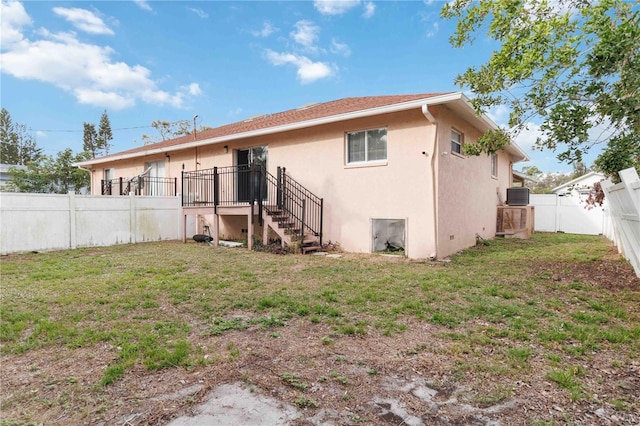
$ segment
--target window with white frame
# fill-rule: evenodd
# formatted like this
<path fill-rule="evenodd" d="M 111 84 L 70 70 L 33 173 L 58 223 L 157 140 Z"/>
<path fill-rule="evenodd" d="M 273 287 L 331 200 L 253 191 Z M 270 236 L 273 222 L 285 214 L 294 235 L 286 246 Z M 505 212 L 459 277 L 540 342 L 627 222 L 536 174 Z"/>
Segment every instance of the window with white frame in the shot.
<path fill-rule="evenodd" d="M 463 135 L 459 132 L 455 130 L 451 129 L 451 151 L 452 153 L 456 153 L 462 155 Z"/>
<path fill-rule="evenodd" d="M 498 160 L 497 155 L 496 153 L 492 153 L 490 156 L 491 162 L 491 176 L 493 177 L 497 177 L 498 175 Z"/>
<path fill-rule="evenodd" d="M 346 138 L 347 160 L 347 164 L 356 163 L 383 161 L 387 159 L 387 128 L 379 128 L 362 131 L 347 133 Z"/>

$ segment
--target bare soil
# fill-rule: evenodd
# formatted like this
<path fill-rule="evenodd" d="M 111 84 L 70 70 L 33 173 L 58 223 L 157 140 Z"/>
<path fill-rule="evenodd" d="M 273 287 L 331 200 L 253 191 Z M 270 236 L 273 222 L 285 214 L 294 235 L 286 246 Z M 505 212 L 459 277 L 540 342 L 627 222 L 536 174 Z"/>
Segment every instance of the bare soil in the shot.
<path fill-rule="evenodd" d="M 103 344 L 88 348 L 48 348 L 20 354 L 2 355 L 0 374 L 2 411 L 0 424 L 31 424 L 7 419 L 31 419 L 34 424 L 59 425 L 89 424 L 96 425 L 126 425 L 167 424 L 178 417 L 198 414 L 198 406 L 221 385 L 237 384 L 247 391 L 272 398 L 298 410 L 299 416 L 286 421 L 291 424 L 345 424 L 514 425 L 550 423 L 596 425 L 640 425 L 640 359 L 636 358 L 622 368 L 611 368 L 616 353 L 604 350 L 593 354 L 584 369 L 590 373 L 584 380 L 590 397 L 575 402 L 567 391 L 546 379 L 543 372 L 544 356 L 537 347 L 520 377 L 507 376 L 487 382 L 483 371 L 459 372 L 459 361 L 477 359 L 477 354 L 451 354 L 450 342 L 437 337 L 443 329 L 427 323 L 408 320 L 406 331 L 389 337 L 373 332 L 363 336 L 335 336 L 327 324 L 314 324 L 307 318 L 295 318 L 284 326 L 267 330 L 257 327 L 213 336 L 194 329 L 189 342 L 201 351 L 207 363 L 189 369 L 173 368 L 150 372 L 138 364 L 120 380 L 104 388 L 98 384 L 107 366 L 117 358 L 118 348 Z M 552 274 L 551 280 L 570 281 L 577 277 L 588 283 L 596 283 L 606 289 L 640 288 L 640 282 L 628 265 L 606 261 L 583 263 L 576 269 L 570 264 L 545 264 L 538 267 Z M 508 389 L 504 397 L 493 400 L 479 400 L 477 396 L 491 390 L 499 394 L 500 389 Z M 616 399 L 631 401 L 626 411 L 604 402 Z M 297 377 L 298 387 L 282 377 Z"/>

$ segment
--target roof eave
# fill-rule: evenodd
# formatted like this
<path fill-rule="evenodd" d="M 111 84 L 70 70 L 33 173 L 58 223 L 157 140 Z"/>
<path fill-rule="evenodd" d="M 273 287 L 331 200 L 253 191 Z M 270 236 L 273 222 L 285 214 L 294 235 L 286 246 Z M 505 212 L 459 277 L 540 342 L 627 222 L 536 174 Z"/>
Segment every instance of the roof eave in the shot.
<path fill-rule="evenodd" d="M 140 151 L 133 153 L 117 155 L 80 162 L 78 166 L 85 167 L 103 163 L 172 152 L 203 146 L 229 142 L 235 140 L 278 133 L 342 121 L 419 108 L 425 105 L 435 105 L 456 102 L 461 102 L 466 109 L 489 128 L 498 129 L 497 125 L 485 115 L 477 116 L 468 98 L 462 92 L 454 92 L 441 95 L 373 108 L 323 117 L 255 130 L 212 138 L 171 146 Z M 519 147 L 515 146 L 513 156 L 521 155 L 523 159 L 529 159 Z M 514 162 L 521 161 L 514 158 Z"/>

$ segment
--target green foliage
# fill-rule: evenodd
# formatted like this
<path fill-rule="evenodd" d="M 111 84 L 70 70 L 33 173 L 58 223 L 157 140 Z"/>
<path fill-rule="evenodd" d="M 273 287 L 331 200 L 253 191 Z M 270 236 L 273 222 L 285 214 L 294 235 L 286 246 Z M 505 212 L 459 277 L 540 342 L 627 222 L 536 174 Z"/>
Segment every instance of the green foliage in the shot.
<path fill-rule="evenodd" d="M 285 372 L 279 376 L 288 384 L 294 388 L 303 391 L 308 387 L 308 384 L 301 379 L 296 373 L 289 373 Z"/>
<path fill-rule="evenodd" d="M 171 122 L 163 120 L 154 120 L 150 125 L 158 132 L 159 138 L 150 136 L 145 134 L 142 135 L 143 144 L 146 145 L 190 134 L 191 132 L 191 122 L 188 120 L 180 120 L 175 122 Z"/>
<path fill-rule="evenodd" d="M 27 165 L 32 162 L 38 161 L 42 155 L 43 149 L 37 146 L 36 140 L 24 125 L 13 122 L 9 112 L 4 107 L 0 111 L 0 163 L 4 164 L 19 165 Z"/>
<path fill-rule="evenodd" d="M 82 161 L 87 160 L 89 154 L 85 152 L 73 155 L 72 149 L 68 148 L 58 153 L 55 159 L 51 156 L 44 155 L 40 157 L 38 161 L 29 163 L 26 169 L 10 168 L 8 172 L 11 180 L 7 184 L 7 190 L 16 192 L 39 193 L 54 193 L 65 194 L 71 191 L 78 192 L 81 188 L 89 186 L 90 180 L 89 173 L 74 166 L 75 163 Z"/>
<path fill-rule="evenodd" d="M 457 20 L 456 30 L 449 40 L 455 48 L 473 44 L 477 35 L 486 36 L 501 45 L 484 65 L 469 68 L 456 78 L 456 83 L 470 89 L 476 96 L 472 103 L 480 113 L 501 104 L 511 107 L 510 123 L 512 137 L 536 117 L 542 118 L 542 135 L 537 142 L 537 148 L 558 151 L 559 160 L 575 164 L 596 143 L 608 141 L 605 153 L 596 163 L 605 174 L 613 175 L 621 168 L 632 166 L 640 168 L 640 107 L 640 3 L 621 0 L 541 1 L 486 0 L 478 2 L 471 0 L 456 0 L 445 5 L 441 13 L 444 18 Z M 493 132 L 478 141 L 478 147 L 469 148 L 473 153 L 492 152 L 505 141 Z M 609 127 L 596 141 L 592 139 L 592 129 L 597 126 Z"/>
<path fill-rule="evenodd" d="M 105 155 L 108 155 L 110 146 L 109 142 L 113 139 L 111 127 L 110 120 L 105 109 L 102 114 L 100 119 L 98 132 L 97 133 L 97 139 L 98 147 L 103 150 Z"/>

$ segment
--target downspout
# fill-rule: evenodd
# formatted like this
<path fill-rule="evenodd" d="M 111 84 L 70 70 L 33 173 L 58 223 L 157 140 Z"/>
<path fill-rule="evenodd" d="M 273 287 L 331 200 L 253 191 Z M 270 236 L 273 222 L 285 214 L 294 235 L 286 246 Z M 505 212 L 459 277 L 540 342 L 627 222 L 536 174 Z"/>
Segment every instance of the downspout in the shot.
<path fill-rule="evenodd" d="M 422 111 L 423 114 L 431 124 L 435 125 L 433 147 L 431 153 L 431 159 L 430 159 L 432 178 L 432 191 L 434 199 L 433 202 L 433 226 L 435 250 L 429 257 L 433 259 L 437 259 L 438 249 L 438 213 L 437 207 L 438 201 L 436 179 L 435 161 L 436 155 L 436 150 L 438 138 L 438 124 L 435 118 L 429 110 L 428 104 L 422 104 Z"/>
<path fill-rule="evenodd" d="M 93 177 L 93 173 L 91 173 L 95 170 L 85 168 L 78 164 L 75 164 L 75 166 L 81 170 L 85 171 L 90 173 L 90 182 L 89 189 L 91 195 L 92 193 Z"/>

